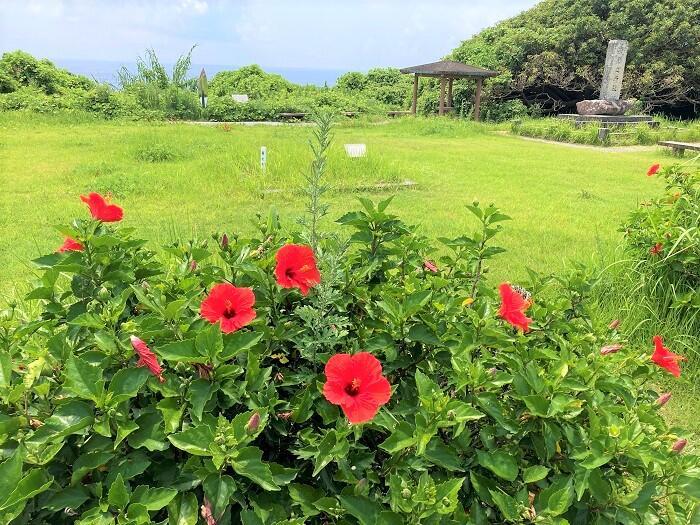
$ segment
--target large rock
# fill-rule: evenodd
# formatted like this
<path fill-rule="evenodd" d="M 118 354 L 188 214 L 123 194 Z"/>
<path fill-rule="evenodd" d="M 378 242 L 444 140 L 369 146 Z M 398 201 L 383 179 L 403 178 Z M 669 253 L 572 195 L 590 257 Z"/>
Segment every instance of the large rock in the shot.
<path fill-rule="evenodd" d="M 631 106 L 631 102 L 624 100 L 584 100 L 576 103 L 577 113 L 581 115 L 623 115 Z"/>

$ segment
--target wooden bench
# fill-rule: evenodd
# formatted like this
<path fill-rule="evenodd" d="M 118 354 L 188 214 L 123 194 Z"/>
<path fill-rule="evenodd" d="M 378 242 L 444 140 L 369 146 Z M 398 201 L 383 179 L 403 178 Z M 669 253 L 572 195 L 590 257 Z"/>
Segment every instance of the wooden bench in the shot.
<path fill-rule="evenodd" d="M 344 116 L 349 117 L 351 118 L 359 115 L 361 113 L 358 111 L 344 111 L 340 113 Z"/>
<path fill-rule="evenodd" d="M 285 119 L 292 119 L 303 120 L 307 115 L 308 117 L 309 113 L 281 113 L 280 112 L 279 117 Z"/>
<path fill-rule="evenodd" d="M 390 111 L 386 114 L 390 117 L 395 117 L 407 115 L 411 115 L 413 113 L 410 111 Z"/>
<path fill-rule="evenodd" d="M 687 143 L 672 141 L 659 141 L 658 145 L 671 148 L 674 154 L 678 156 L 683 156 L 686 149 L 687 150 L 696 151 L 700 151 L 700 143 Z"/>

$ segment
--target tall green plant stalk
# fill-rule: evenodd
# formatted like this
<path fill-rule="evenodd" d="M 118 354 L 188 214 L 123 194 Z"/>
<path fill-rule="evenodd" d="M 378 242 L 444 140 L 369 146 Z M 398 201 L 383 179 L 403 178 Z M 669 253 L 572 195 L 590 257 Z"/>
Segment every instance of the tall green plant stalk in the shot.
<path fill-rule="evenodd" d="M 308 199 L 307 206 L 308 219 L 303 221 L 307 227 L 308 241 L 316 254 L 320 240 L 319 225 L 322 218 L 327 214 L 329 206 L 322 202 L 322 197 L 329 187 L 323 182 L 327 164 L 327 153 L 332 141 L 333 114 L 329 112 L 319 112 L 314 116 L 315 128 L 309 143 L 313 156 L 309 173 L 305 178 L 307 185 L 303 192 Z"/>

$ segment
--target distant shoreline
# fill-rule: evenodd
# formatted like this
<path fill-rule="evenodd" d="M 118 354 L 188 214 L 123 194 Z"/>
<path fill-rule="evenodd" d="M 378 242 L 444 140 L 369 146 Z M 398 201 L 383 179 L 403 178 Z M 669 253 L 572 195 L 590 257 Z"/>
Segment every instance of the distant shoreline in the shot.
<path fill-rule="evenodd" d="M 117 80 L 117 72 L 122 66 L 126 66 L 129 70 L 135 71 L 136 67 L 136 62 L 127 62 L 72 59 L 51 60 L 56 65 L 73 73 L 82 75 L 100 82 L 115 84 Z M 335 85 L 338 77 L 347 72 L 346 70 L 325 69 L 269 67 L 261 66 L 266 72 L 279 74 L 289 81 L 297 84 L 322 86 L 326 83 L 329 87 Z M 242 65 L 217 65 L 193 63 L 190 71 L 193 76 L 197 76 L 200 70 L 204 68 L 210 80 L 217 72 L 225 70 L 237 70 Z M 173 64 L 164 64 L 167 70 L 171 70 Z"/>

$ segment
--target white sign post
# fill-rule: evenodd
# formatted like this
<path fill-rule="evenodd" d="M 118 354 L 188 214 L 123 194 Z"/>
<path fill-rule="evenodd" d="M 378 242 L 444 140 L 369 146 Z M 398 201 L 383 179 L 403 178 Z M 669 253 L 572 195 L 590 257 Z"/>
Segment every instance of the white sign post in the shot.
<path fill-rule="evenodd" d="M 345 144 L 344 146 L 347 155 L 352 158 L 364 157 L 366 154 L 366 144 Z"/>
<path fill-rule="evenodd" d="M 260 150 L 260 166 L 262 171 L 265 172 L 266 170 L 267 152 L 267 148 L 263 145 Z"/>

